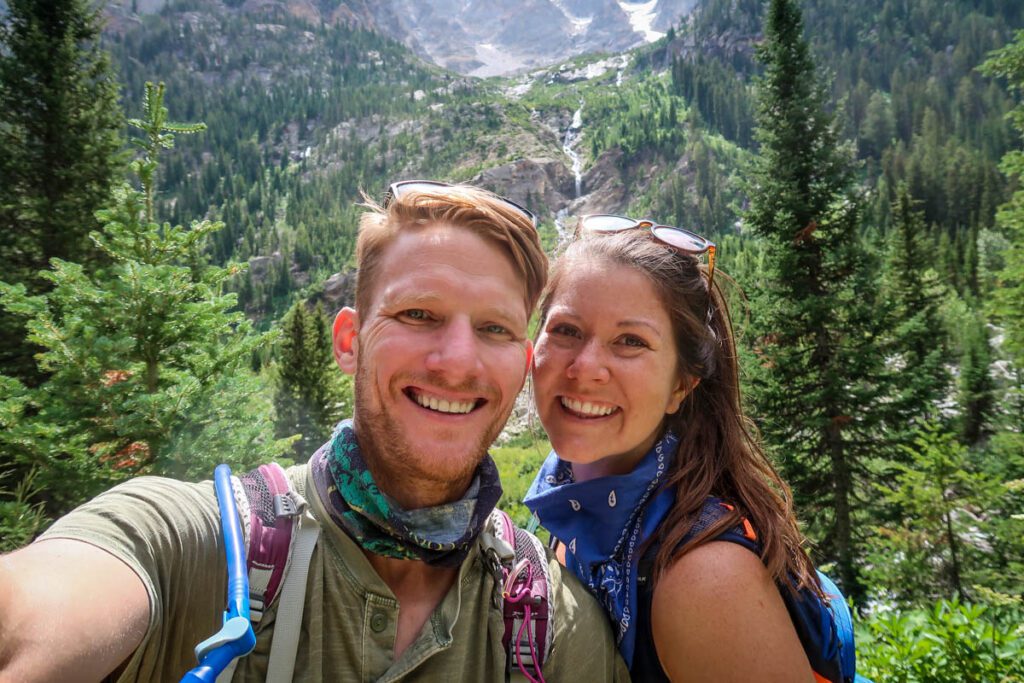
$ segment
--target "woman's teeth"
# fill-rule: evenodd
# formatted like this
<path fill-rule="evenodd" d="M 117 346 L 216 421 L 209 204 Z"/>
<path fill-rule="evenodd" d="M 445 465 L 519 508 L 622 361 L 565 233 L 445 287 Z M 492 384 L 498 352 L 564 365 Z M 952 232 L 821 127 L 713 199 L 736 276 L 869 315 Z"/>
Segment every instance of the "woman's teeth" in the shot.
<path fill-rule="evenodd" d="M 414 400 L 421 406 L 438 412 L 449 413 L 464 414 L 468 413 L 475 407 L 475 400 L 461 401 L 447 400 L 419 393 L 415 393 Z"/>
<path fill-rule="evenodd" d="M 583 402 L 562 396 L 560 400 L 563 407 L 580 414 L 598 417 L 609 415 L 617 409 L 613 406 L 604 406 L 588 402 Z"/>

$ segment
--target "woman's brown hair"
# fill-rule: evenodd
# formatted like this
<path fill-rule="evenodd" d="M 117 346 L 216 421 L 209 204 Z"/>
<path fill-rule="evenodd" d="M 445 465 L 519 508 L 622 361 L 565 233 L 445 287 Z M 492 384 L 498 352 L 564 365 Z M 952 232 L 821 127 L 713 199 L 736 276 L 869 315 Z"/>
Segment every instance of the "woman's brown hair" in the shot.
<path fill-rule="evenodd" d="M 746 519 L 754 526 L 763 561 L 773 578 L 792 589 L 807 587 L 821 593 L 817 577 L 806 551 L 793 511 L 790 490 L 775 470 L 761 446 L 754 426 L 742 411 L 738 361 L 728 305 L 718 284 L 709 289 L 706 269 L 695 256 L 681 252 L 655 238 L 648 230 L 637 229 L 610 234 L 586 234 L 571 244 L 555 264 L 540 307 L 544 321 L 564 273 L 579 262 L 597 260 L 633 268 L 649 277 L 671 321 L 677 350 L 677 370 L 682 377 L 699 381 L 675 413 L 666 417 L 662 430 L 672 430 L 681 440 L 666 485 L 676 490 L 676 501 L 652 541 L 659 545 L 654 564 L 655 582 L 676 559 Z M 684 539 L 698 519 L 708 496 L 719 496 L 734 508 L 684 543 Z"/>

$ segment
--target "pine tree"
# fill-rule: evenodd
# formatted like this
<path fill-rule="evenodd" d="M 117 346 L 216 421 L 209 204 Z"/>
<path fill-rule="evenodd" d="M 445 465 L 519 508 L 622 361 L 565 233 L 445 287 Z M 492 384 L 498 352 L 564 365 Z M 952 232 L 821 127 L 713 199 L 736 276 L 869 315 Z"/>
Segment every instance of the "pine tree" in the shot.
<path fill-rule="evenodd" d="M 958 401 L 961 409 L 960 422 L 961 437 L 967 445 L 977 445 L 988 432 L 988 424 L 992 415 L 994 400 L 994 387 L 990 372 L 992 355 L 987 326 L 983 318 L 978 314 L 970 323 L 963 333 L 958 385 L 959 392 Z"/>
<path fill-rule="evenodd" d="M 752 303 L 753 350 L 757 360 L 751 369 L 750 398 L 767 446 L 793 490 L 798 514 L 808 527 L 825 559 L 834 560 L 847 595 L 859 596 L 853 519 L 857 477 L 866 458 L 878 455 L 880 417 L 869 410 L 880 394 L 881 357 L 874 345 L 875 310 L 872 305 L 873 288 L 857 233 L 859 200 L 852 194 L 852 149 L 839 143 L 836 124 L 827 107 L 827 88 L 818 76 L 804 37 L 802 15 L 794 0 L 772 0 L 765 21 L 765 40 L 757 52 L 766 70 L 758 83 L 757 138 L 761 146 L 750 177 L 750 207 L 744 218 L 746 228 L 764 239 L 765 268 Z"/>
<path fill-rule="evenodd" d="M 1019 185 L 1007 203 L 1000 207 L 997 214 L 997 223 L 1008 239 L 1009 245 L 1002 255 L 1003 267 L 995 274 L 996 284 L 990 295 L 987 311 L 1002 328 L 1004 335 L 1002 349 L 1014 364 L 1016 379 L 1016 405 L 1012 419 L 1018 426 L 1024 419 L 1024 181 L 1024 149 L 1017 148 L 1004 156 L 1001 166 L 1002 171 Z M 983 70 L 990 75 L 1006 78 L 1011 88 L 1019 93 L 1024 90 L 1024 31 L 1019 31 L 1013 42 L 993 54 L 983 66 Z M 1024 135 L 1024 105 L 1019 105 L 1010 113 L 1010 119 L 1018 135 Z"/>
<path fill-rule="evenodd" d="M 971 511 L 988 509 L 988 504 L 998 496 L 999 483 L 986 475 L 973 471 L 969 450 L 953 434 L 933 425 L 925 425 L 911 442 L 903 447 L 906 464 L 891 464 L 895 474 L 893 486 L 876 486 L 876 494 L 882 503 L 900 510 L 899 518 L 878 529 L 873 543 L 870 573 L 873 589 L 904 604 L 950 598 L 969 599 L 969 587 L 975 584 L 988 558 L 970 539 L 978 537 L 977 526 L 981 522 Z"/>
<path fill-rule="evenodd" d="M 282 333 L 278 347 L 277 386 L 274 400 L 277 418 L 276 426 L 278 437 L 288 437 L 298 434 L 300 438 L 293 445 L 293 453 L 296 459 L 305 459 L 328 438 L 344 407 L 345 391 L 340 373 L 334 363 L 330 336 L 322 306 L 318 305 L 313 311 L 308 311 L 304 303 L 300 301 L 293 305 L 281 322 Z"/>
<path fill-rule="evenodd" d="M 0 284 L 0 302 L 8 311 L 26 317 L 31 340 L 45 350 L 38 359 L 47 379 L 20 403 L 32 403 L 17 421 L 20 466 L 38 471 L 35 482 L 45 493 L 49 511 L 59 514 L 118 480 L 142 472 L 190 478 L 207 477 L 218 462 L 245 467 L 286 451 L 287 442 L 273 440 L 270 395 L 247 367 L 254 352 L 272 339 L 268 334 L 257 335 L 242 314 L 234 311 L 235 295 L 223 293 L 226 282 L 239 268 L 210 266 L 204 257 L 206 240 L 223 225 L 203 220 L 186 227 L 158 223 L 154 214 L 155 178 L 160 150 L 173 146 L 175 134 L 198 132 L 202 126 L 168 123 L 162 86 L 147 84 L 144 119 L 129 121 L 143 131 L 142 156 L 130 165 L 142 188 L 125 185 L 115 192 L 114 207 L 100 212 L 105 227 L 91 236 L 111 264 L 92 270 L 80 264 L 56 259 L 42 275 L 52 286 L 46 294 L 31 296 L 23 285 Z"/>
<path fill-rule="evenodd" d="M 101 6 L 86 0 L 9 0 L 0 21 L 0 257 L 6 281 L 25 283 L 31 293 L 41 292 L 49 285 L 35 276 L 54 258 L 78 261 L 97 255 L 87 235 L 100 225 L 93 213 L 108 201 L 111 188 L 123 164 L 120 154 L 123 119 L 118 104 L 118 87 L 106 53 L 101 46 Z M 0 311 L 0 365 L 24 378 L 35 380 L 31 358 L 33 348 L 24 342 L 24 331 L 10 316 Z"/>
<path fill-rule="evenodd" d="M 923 213 L 912 198 L 906 184 L 898 186 L 890 212 L 892 223 L 883 282 L 883 297 L 890 321 L 885 341 L 885 350 L 895 373 L 893 412 L 897 418 L 889 427 L 908 437 L 925 422 L 938 419 L 937 404 L 945 395 L 951 379 L 943 364 L 946 356 L 945 332 L 939 312 L 943 288 L 934 269 Z"/>

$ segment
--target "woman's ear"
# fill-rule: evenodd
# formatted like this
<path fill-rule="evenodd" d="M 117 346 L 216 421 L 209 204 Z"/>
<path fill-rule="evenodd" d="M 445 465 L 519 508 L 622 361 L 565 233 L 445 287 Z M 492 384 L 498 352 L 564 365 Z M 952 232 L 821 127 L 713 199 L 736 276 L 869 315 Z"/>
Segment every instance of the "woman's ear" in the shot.
<path fill-rule="evenodd" d="M 534 354 L 534 348 L 532 340 L 526 339 L 526 375 L 528 375 L 532 369 L 533 360 Z"/>
<path fill-rule="evenodd" d="M 349 307 L 345 307 L 337 314 L 333 326 L 333 352 L 336 362 L 343 372 L 347 374 L 354 374 L 357 366 L 359 320 L 357 311 Z"/>
<path fill-rule="evenodd" d="M 700 383 L 700 378 L 684 377 L 680 378 L 676 387 L 671 393 L 666 408 L 666 414 L 671 415 L 678 411 L 683 401 Z"/>

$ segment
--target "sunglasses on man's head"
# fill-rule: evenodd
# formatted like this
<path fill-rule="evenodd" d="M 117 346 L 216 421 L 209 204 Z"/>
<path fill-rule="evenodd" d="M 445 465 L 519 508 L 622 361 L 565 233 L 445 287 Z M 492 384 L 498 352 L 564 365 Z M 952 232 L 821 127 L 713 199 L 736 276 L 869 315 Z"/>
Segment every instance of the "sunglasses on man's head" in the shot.
<path fill-rule="evenodd" d="M 454 186 L 445 182 L 422 180 L 401 181 L 391 184 L 384 197 L 383 205 L 385 209 L 395 200 L 410 192 L 418 192 L 427 193 L 436 192 L 438 188 L 449 188 Z M 500 200 L 527 218 L 536 230 L 538 224 L 538 219 L 530 210 L 504 197 L 494 195 Z"/>
<path fill-rule="evenodd" d="M 691 231 L 678 227 L 658 224 L 649 219 L 635 219 L 623 216 L 606 214 L 594 214 L 581 217 L 576 228 L 576 238 L 583 232 L 604 233 L 611 233 L 640 228 L 650 228 L 652 235 L 661 242 L 681 252 L 697 256 L 708 253 L 708 288 L 710 293 L 713 280 L 716 247 L 713 242 Z"/>

